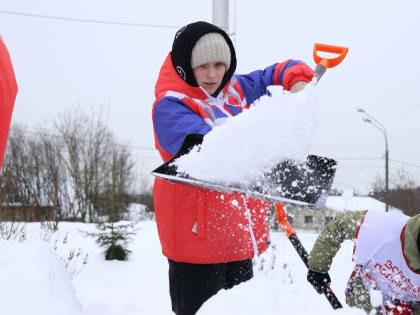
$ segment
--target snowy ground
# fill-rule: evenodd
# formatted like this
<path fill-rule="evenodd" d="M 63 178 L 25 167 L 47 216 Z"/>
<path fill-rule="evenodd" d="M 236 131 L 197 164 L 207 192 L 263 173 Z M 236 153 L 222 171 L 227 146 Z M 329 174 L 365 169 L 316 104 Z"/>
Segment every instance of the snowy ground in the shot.
<path fill-rule="evenodd" d="M 59 223 L 58 251 L 54 251 L 40 241 L 27 241 L 23 243 L 4 241 L 0 242 L 3 254 L 0 258 L 1 274 L 0 295 L 8 297 L 0 310 L 0 314 L 15 315 L 28 314 L 29 303 L 17 303 L 17 301 L 25 301 L 38 300 L 43 302 L 31 305 L 31 315 L 57 315 L 55 300 L 67 306 L 59 315 L 110 315 L 171 314 L 167 275 L 167 260 L 162 256 L 155 221 L 138 222 L 139 231 L 130 247 L 133 252 L 127 262 L 105 261 L 103 257 L 103 250 L 97 246 L 92 238 L 84 236 L 83 231 L 95 231 L 95 225 L 78 223 Z M 272 245 L 268 251 L 255 261 L 255 278 L 228 291 L 223 290 L 210 300 L 200 309 L 199 314 L 323 314 L 334 313 L 324 296 L 317 294 L 305 280 L 306 274 L 305 267 L 287 239 L 282 233 L 272 233 Z M 344 290 L 347 279 L 353 268 L 351 259 L 352 242 L 345 242 L 334 262 L 330 273 L 333 280 L 332 288 L 344 305 Z M 65 256 L 71 248 L 80 249 L 89 255 L 88 262 L 72 281 L 74 294 L 67 284 L 66 274 L 55 253 Z M 309 252 L 317 236 L 316 233 L 297 231 L 298 235 Z M 40 237 L 38 222 L 27 225 L 28 238 L 36 239 Z M 359 311 L 345 307 L 339 314 L 364 314 Z M 67 243 L 62 245 L 61 241 L 68 232 Z M 55 303 L 53 307 L 46 307 L 45 303 Z M 52 271 L 60 271 L 59 276 Z M 19 293 L 19 300 L 14 295 Z M 12 255 L 4 255 L 5 251 Z"/>

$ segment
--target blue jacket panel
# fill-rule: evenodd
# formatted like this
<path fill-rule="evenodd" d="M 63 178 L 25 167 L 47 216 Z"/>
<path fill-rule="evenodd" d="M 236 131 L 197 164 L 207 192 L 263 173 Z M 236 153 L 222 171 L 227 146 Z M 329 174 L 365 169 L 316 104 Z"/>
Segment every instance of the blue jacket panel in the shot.
<path fill-rule="evenodd" d="M 207 134 L 211 129 L 200 116 L 195 113 L 180 100 L 174 97 L 165 97 L 156 103 L 154 111 L 153 121 L 157 137 L 162 148 L 169 153 L 174 154 L 178 151 L 186 135 L 194 133 L 203 134 Z"/>

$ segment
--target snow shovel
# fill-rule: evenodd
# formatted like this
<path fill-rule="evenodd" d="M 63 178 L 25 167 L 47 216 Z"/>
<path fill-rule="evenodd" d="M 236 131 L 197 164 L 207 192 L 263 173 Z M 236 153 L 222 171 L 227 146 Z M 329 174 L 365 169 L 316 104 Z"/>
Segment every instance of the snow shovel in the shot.
<path fill-rule="evenodd" d="M 327 69 L 337 66 L 345 57 L 348 51 L 348 48 L 317 43 L 314 45 L 313 56 L 314 60 L 317 64 L 315 71 L 315 76 L 312 83 L 316 85 Z M 286 212 L 285 212 L 283 204 L 274 203 L 277 219 L 280 227 L 290 241 L 307 268 L 309 268 L 308 263 L 308 259 L 309 255 L 288 221 Z M 326 284 L 325 287 L 324 294 L 334 310 L 343 307 L 328 284 Z M 318 51 L 339 54 L 336 58 L 323 58 L 318 55 Z"/>
<path fill-rule="evenodd" d="M 16 96 L 17 92 L 17 85 L 11 61 L 8 51 L 0 35 L 0 169 L 1 171 L 2 161 L 7 141 L 9 130 L 13 109 Z"/>
<path fill-rule="evenodd" d="M 281 229 L 286 235 L 290 241 L 307 268 L 309 268 L 308 261 L 309 255 L 301 242 L 297 236 L 296 233 L 288 221 L 286 213 L 282 204 L 275 204 L 275 209 L 278 222 Z M 331 305 L 334 309 L 338 309 L 343 307 L 340 302 L 332 290 L 329 284 L 325 284 L 324 294 Z"/>
<path fill-rule="evenodd" d="M 325 157 L 310 155 L 304 163 L 299 163 L 295 161 L 287 160 L 280 163 L 261 179 L 256 179 L 254 185 L 244 187 L 241 183 L 231 183 L 227 186 L 226 183 L 214 183 L 193 178 L 186 174 L 178 173 L 176 165 L 176 159 L 190 151 L 194 146 L 202 143 L 203 135 L 197 134 L 191 134 L 186 136 L 181 147 L 174 157 L 151 172 L 154 176 L 174 182 L 203 188 L 224 193 L 241 193 L 253 198 L 276 203 L 291 204 L 304 208 L 319 210 L 324 206 L 327 194 L 331 187 L 335 175 L 336 165 L 336 161 Z M 326 69 L 338 65 L 344 58 L 347 52 L 347 48 L 316 43 L 314 47 L 314 58 L 317 63 L 315 70 L 315 77 L 312 83 L 317 84 L 322 75 L 325 73 Z M 317 53 L 319 51 L 334 53 L 340 52 L 341 56 L 331 59 L 320 58 Z"/>
<path fill-rule="evenodd" d="M 245 186 L 240 183 L 221 183 L 205 181 L 190 177 L 188 174 L 178 172 L 176 164 L 176 160 L 181 156 L 188 153 L 193 147 L 202 143 L 204 135 L 199 134 L 189 134 L 185 138 L 181 147 L 174 157 L 157 168 L 152 173 L 154 176 L 174 182 L 189 185 L 223 193 L 238 193 L 245 194 L 252 198 L 277 203 L 292 204 L 299 207 L 318 210 L 322 208 L 326 200 L 326 195 L 330 189 L 335 175 L 336 165 L 336 161 L 328 158 L 310 155 L 304 163 L 291 160 L 285 160 L 281 162 L 269 172 L 262 177 L 255 180 L 255 184 Z"/>

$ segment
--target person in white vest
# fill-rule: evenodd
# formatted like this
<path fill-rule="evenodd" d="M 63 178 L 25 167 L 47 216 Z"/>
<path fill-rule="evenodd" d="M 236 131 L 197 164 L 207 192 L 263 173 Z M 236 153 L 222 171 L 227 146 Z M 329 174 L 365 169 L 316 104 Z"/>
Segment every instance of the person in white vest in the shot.
<path fill-rule="evenodd" d="M 326 288 L 325 284 L 332 282 L 328 273 L 334 257 L 340 248 L 341 243 L 349 238 L 355 241 L 354 256 L 355 268 L 350 277 L 345 291 L 346 302 L 349 306 L 364 309 L 367 313 L 388 314 L 399 315 L 420 314 L 420 214 L 410 217 L 405 215 L 398 211 L 383 212 L 379 211 L 347 211 L 337 215 L 332 221 L 328 223 L 318 237 L 310 253 L 307 279 L 319 293 L 323 293 Z"/>

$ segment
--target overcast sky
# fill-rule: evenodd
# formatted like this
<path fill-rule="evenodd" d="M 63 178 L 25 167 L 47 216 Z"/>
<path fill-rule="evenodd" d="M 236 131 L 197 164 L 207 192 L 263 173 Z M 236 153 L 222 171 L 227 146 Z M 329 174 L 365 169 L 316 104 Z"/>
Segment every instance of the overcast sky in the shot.
<path fill-rule="evenodd" d="M 415 0 L 391 1 L 378 0 L 328 1 L 241 1 L 236 4 L 236 34 L 234 38 L 238 60 L 237 73 L 247 73 L 290 58 L 301 59 L 313 68 L 312 48 L 315 42 L 349 47 L 347 58 L 336 68 L 328 70 L 318 85 L 320 106 L 318 133 L 313 136 L 313 152 L 338 159 L 339 163 L 335 184 L 337 188 L 367 191 L 376 175 L 384 176 L 384 136 L 370 124 L 363 122 L 356 108 L 361 107 L 385 125 L 389 139 L 391 179 L 402 166 L 420 184 L 420 61 L 420 41 L 417 35 L 420 28 L 420 2 Z M 154 145 L 151 112 L 154 96 L 154 86 L 161 64 L 170 50 L 177 27 L 198 20 L 212 21 L 212 0 L 163 1 L 107 0 L 38 1 L 28 0 L 1 0 L 0 11 L 82 19 L 132 23 L 138 26 L 77 22 L 8 14 L 0 12 L 0 33 L 9 49 L 14 64 L 19 90 L 12 121 L 34 126 L 47 123 L 67 109 L 79 106 L 87 111 L 104 105 L 107 111 L 107 123 L 122 142 L 129 142 L 145 173 L 161 163 L 153 149 Z M 288 118 L 279 116 L 279 124 Z M 156 27 L 145 27 L 138 24 L 150 24 Z"/>

